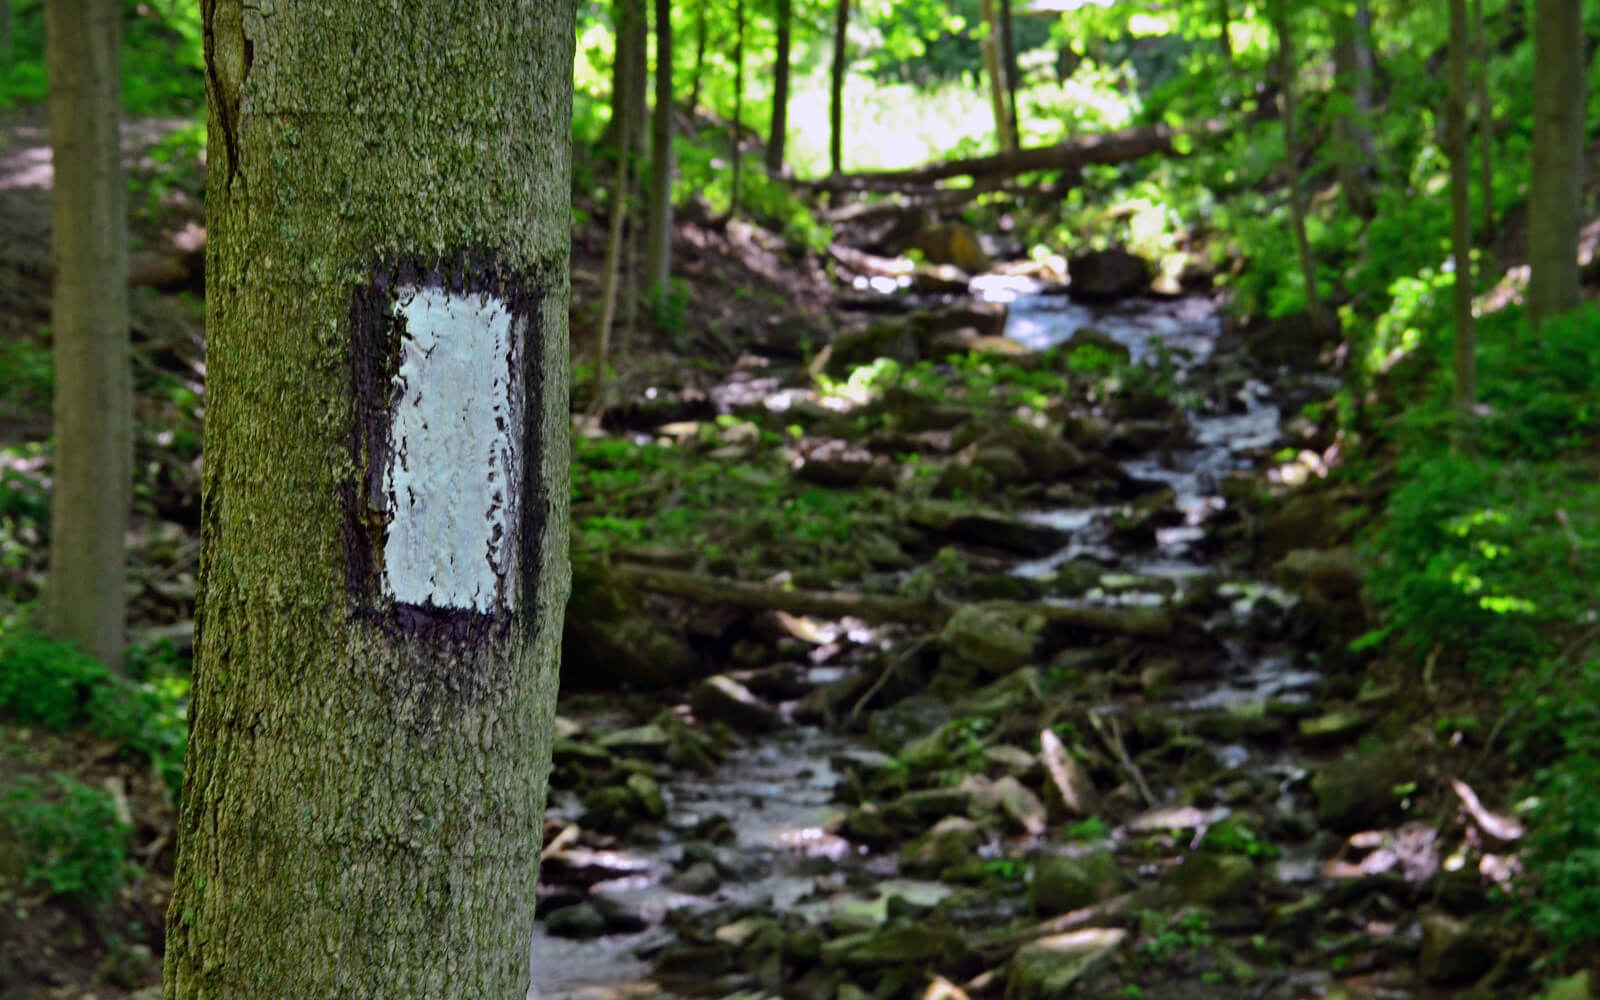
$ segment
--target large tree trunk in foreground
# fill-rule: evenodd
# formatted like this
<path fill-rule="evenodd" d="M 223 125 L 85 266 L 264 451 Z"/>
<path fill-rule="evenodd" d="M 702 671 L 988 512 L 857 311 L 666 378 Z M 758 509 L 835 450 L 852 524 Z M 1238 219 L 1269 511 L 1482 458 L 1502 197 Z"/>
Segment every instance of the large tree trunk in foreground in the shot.
<path fill-rule="evenodd" d="M 777 0 L 776 17 L 776 49 L 774 87 L 770 126 L 765 162 L 769 173 L 781 173 L 784 165 L 787 125 L 787 107 L 789 100 L 789 85 L 792 39 L 792 0 Z"/>
<path fill-rule="evenodd" d="M 655 0 L 654 9 L 656 21 L 656 53 L 655 104 L 651 121 L 651 170 L 646 247 L 645 286 L 654 293 L 664 292 L 670 277 L 673 206 L 671 192 L 671 181 L 674 160 L 672 142 L 673 88 L 673 47 L 670 0 Z"/>
<path fill-rule="evenodd" d="M 1165 125 L 1133 127 L 1117 131 L 1079 137 L 1056 145 L 940 162 L 913 168 L 857 172 L 839 175 L 812 182 L 812 186 L 835 190 L 895 190 L 929 185 L 959 177 L 982 179 L 1004 178 L 1037 171 L 1069 169 L 1086 165 L 1119 163 L 1157 154 L 1178 155 L 1174 141 L 1180 134 L 1196 140 L 1220 133 L 1224 127 L 1220 122 L 1208 122 L 1188 130 L 1175 130 Z"/>
<path fill-rule="evenodd" d="M 42 624 L 49 634 L 68 641 L 114 669 L 121 666 L 125 623 L 125 540 L 131 497 L 132 423 L 127 282 L 126 195 L 119 150 L 121 4 L 115 0 L 51 0 L 46 4 L 51 139 L 54 168 L 52 215 L 55 273 L 52 310 L 55 369 L 54 424 L 55 447 L 49 576 L 45 589 Z"/>
<path fill-rule="evenodd" d="M 194 696 L 166 959 L 165 998 L 522 998 L 526 991 L 568 569 L 568 284 L 573 6 L 562 1 L 405 4 L 280 0 L 269 15 L 242 0 L 205 2 L 210 138 L 207 293 L 208 374 L 201 575 Z"/>
<path fill-rule="evenodd" d="M 1450 163 L 1454 273 L 1454 302 L 1455 324 L 1454 365 L 1457 409 L 1464 414 L 1469 413 L 1475 401 L 1476 387 L 1476 331 L 1473 313 L 1473 276 L 1470 192 L 1469 188 L 1471 147 L 1467 114 L 1469 37 L 1466 0 L 1449 0 L 1450 41 L 1449 46 L 1450 87 L 1447 110 L 1447 147 Z"/>
<path fill-rule="evenodd" d="M 1535 76 L 1534 117 L 1529 217 L 1529 253 L 1531 272 L 1526 311 L 1533 325 L 1576 306 L 1579 301 L 1578 239 L 1581 226 L 1581 156 L 1586 106 L 1582 56 L 1584 43 L 1580 0 L 1535 0 Z"/>
<path fill-rule="evenodd" d="M 849 0 L 837 0 L 831 71 L 830 94 L 830 171 L 836 175 L 842 173 L 843 86 L 847 64 L 847 30 L 849 18 Z"/>

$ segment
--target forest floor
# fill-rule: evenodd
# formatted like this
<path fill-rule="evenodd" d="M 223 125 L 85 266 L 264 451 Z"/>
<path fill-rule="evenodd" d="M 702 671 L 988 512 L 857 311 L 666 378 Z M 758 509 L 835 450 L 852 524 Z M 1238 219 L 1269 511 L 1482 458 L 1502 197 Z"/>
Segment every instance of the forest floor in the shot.
<path fill-rule="evenodd" d="M 689 293 L 653 330 L 619 342 L 617 402 L 594 419 L 575 410 L 575 574 L 533 970 L 540 997 L 767 994 L 819 1000 L 912 996 L 1397 997 L 1530 996 L 1533 949 L 1523 934 L 1482 917 L 1513 866 L 1506 777 L 1484 742 L 1464 742 L 1441 718 L 1497 715 L 1474 691 L 1431 686 L 1420 714 L 1415 682 L 1347 650 L 1368 624 L 1352 537 L 1376 496 L 1323 478 L 1342 456 L 1331 410 L 1333 345 L 1296 326 L 1226 322 L 1208 292 L 1084 299 L 1033 264 L 1005 261 L 967 290 L 869 292 L 754 224 L 680 218 L 675 267 Z M 138 181 L 134 313 L 139 509 L 131 535 L 134 634 L 187 642 L 197 567 L 203 345 L 197 180 Z M 101 910 L 39 896 L 7 899 L 0 915 L 0 997 L 155 997 L 176 830 L 172 798 L 158 774 L 105 741 L 9 725 L 0 734 L 7 771 L 71 771 L 125 807 L 139 875 Z M 19 123 L 0 150 L 0 342 L 15 360 L 49 358 L 48 161 L 36 123 Z M 0 439 L 15 477 L 41 475 L 50 383 L 46 375 L 8 388 L 0 406 Z M 599 302 L 604 216 L 593 205 L 573 236 L 574 358 L 587 358 Z M 0 570 L 14 599 L 34 597 L 44 569 L 41 549 Z M 130 161 L 153 177 L 146 151 L 168 126 L 151 122 L 130 132 Z M 851 379 L 851 361 L 897 360 Z"/>

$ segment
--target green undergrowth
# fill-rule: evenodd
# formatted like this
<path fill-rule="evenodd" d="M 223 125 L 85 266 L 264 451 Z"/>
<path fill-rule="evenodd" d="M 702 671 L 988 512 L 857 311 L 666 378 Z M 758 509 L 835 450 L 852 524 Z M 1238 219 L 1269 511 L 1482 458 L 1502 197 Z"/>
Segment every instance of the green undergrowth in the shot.
<path fill-rule="evenodd" d="M 1591 360 L 1600 354 L 1600 310 L 1589 306 L 1530 331 L 1517 314 L 1498 313 L 1481 324 L 1479 361 L 1481 413 L 1464 428 L 1452 410 L 1447 344 L 1434 345 L 1436 373 L 1425 397 L 1401 415 L 1393 432 L 1400 457 L 1384 517 L 1366 539 L 1373 566 L 1368 582 L 1382 618 L 1380 628 L 1357 642 L 1368 647 L 1383 644 L 1424 672 L 1455 664 L 1492 690 L 1505 692 L 1508 747 L 1514 759 L 1531 774 L 1525 804 L 1533 822 L 1527 845 L 1531 889 L 1518 895 L 1532 922 L 1562 953 L 1587 950 L 1600 941 L 1600 593 L 1600 483 L 1594 473 L 1600 454 L 1600 373 Z"/>

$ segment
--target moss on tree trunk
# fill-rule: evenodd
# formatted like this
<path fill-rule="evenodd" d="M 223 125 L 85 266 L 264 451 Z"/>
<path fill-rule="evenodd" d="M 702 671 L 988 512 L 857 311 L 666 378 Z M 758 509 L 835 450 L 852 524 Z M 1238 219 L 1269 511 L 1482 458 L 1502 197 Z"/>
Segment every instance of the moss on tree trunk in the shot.
<path fill-rule="evenodd" d="M 567 570 L 568 280 L 572 6 L 443 0 L 397 5 L 205 0 L 209 116 L 207 425 L 197 666 L 165 974 L 168 1000 L 208 997 L 522 997 L 526 990 Z M 449 468 L 398 405 L 420 396 L 419 411 L 463 441 L 496 435 L 493 452 L 463 452 Z M 464 497 L 491 498 L 487 551 L 442 535 L 437 548 L 407 546 L 441 509 L 466 538 L 486 534 Z M 467 425 L 485 395 L 497 400 L 492 429 Z M 422 377 L 414 369 L 436 355 L 466 366 Z M 486 584 L 463 595 L 445 579 Z M 437 571 L 417 570 L 429 551 L 439 559 Z"/>

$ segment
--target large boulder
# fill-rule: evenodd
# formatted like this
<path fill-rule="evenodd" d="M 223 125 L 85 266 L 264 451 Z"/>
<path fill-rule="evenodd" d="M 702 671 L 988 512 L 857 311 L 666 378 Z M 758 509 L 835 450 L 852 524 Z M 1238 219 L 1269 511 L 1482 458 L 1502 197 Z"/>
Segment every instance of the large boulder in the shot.
<path fill-rule="evenodd" d="M 739 682 L 725 675 L 715 675 L 704 680 L 695 686 L 691 693 L 690 704 L 697 718 L 707 722 L 720 721 L 737 730 L 748 732 L 767 732 L 781 726 L 781 717 L 775 708 L 757 697 Z"/>
<path fill-rule="evenodd" d="M 1154 275 L 1154 268 L 1142 258 L 1121 248 L 1101 251 L 1092 251 L 1072 257 L 1068 266 L 1071 296 L 1078 299 L 1103 300 L 1121 298 L 1147 290 Z"/>
<path fill-rule="evenodd" d="M 1121 928 L 1087 928 L 1035 940 L 1021 947 L 1013 956 L 1004 994 L 1005 1000 L 1051 1000 L 1068 995 L 1068 991 L 1082 978 L 1121 947 L 1128 934 Z"/>

